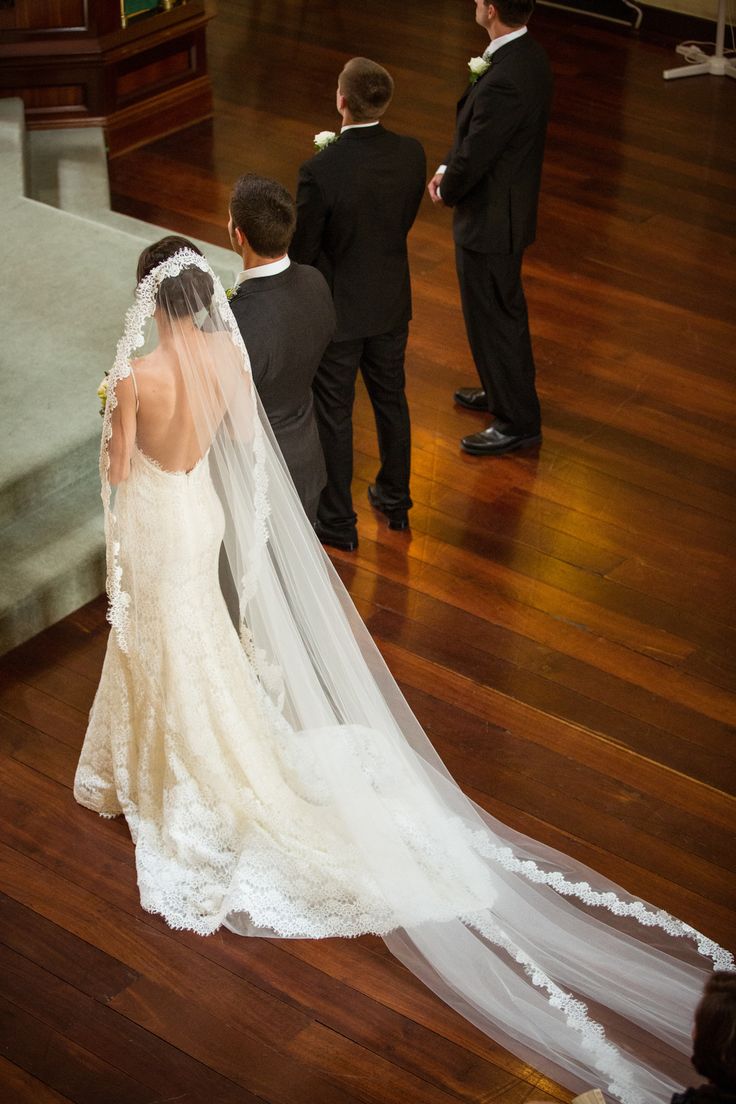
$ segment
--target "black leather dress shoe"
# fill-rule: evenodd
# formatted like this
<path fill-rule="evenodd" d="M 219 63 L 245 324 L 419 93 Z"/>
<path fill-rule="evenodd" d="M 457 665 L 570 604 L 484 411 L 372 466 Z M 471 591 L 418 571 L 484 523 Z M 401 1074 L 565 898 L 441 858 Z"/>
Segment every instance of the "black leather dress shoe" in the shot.
<path fill-rule="evenodd" d="M 358 537 L 356 529 L 339 532 L 329 531 L 318 519 L 314 524 L 315 533 L 322 544 L 344 551 L 351 552 L 356 551 L 358 547 Z"/>
<path fill-rule="evenodd" d="M 388 519 L 388 526 L 390 530 L 403 531 L 409 528 L 408 509 L 390 507 L 384 504 L 377 493 L 375 485 L 369 485 L 368 490 L 368 498 L 372 507 L 385 515 Z"/>
<path fill-rule="evenodd" d="M 475 455 L 501 455 L 515 450 L 534 447 L 540 444 L 542 439 L 541 432 L 533 435 L 516 435 L 504 432 L 493 425 L 482 431 L 465 437 L 461 440 L 461 447 L 465 452 Z"/>
<path fill-rule="evenodd" d="M 489 407 L 485 390 L 479 387 L 463 387 L 454 392 L 454 399 L 457 404 L 467 409 L 479 411 L 488 411 Z"/>

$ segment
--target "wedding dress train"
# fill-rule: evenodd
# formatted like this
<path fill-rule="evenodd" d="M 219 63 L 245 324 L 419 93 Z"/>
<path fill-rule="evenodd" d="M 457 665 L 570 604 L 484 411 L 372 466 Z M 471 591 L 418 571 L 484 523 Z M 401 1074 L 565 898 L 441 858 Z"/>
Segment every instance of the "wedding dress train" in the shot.
<path fill-rule="evenodd" d="M 200 255 L 185 250 L 159 266 L 139 285 L 110 379 L 101 457 L 112 631 L 75 782 L 76 801 L 104 816 L 125 815 L 134 841 L 141 904 L 174 926 L 209 935 L 223 925 L 240 934 L 315 938 L 373 933 L 448 1003 L 515 1053 L 576 1090 L 595 1084 L 629 1104 L 661 1104 L 686 1077 L 691 1016 L 706 975 L 706 960 L 732 970 L 732 956 L 693 928 L 633 897 L 575 861 L 506 828 L 463 795 L 423 734 L 307 523 L 257 405 L 245 351 L 219 284 Z M 115 432 L 115 390 L 154 315 L 168 333 L 188 398 L 186 416 L 198 425 L 201 458 L 187 471 L 168 470 L 134 446 L 128 477 L 114 492 L 107 478 L 111 435 Z M 237 595 L 236 629 L 220 583 L 222 549 Z M 182 286 L 192 301 L 183 312 Z M 172 441 L 184 423 L 173 420 Z"/>

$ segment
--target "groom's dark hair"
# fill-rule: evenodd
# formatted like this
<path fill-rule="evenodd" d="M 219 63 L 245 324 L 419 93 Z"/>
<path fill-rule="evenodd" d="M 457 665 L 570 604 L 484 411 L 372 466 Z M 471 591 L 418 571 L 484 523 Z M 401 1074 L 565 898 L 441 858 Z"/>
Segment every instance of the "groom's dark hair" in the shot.
<path fill-rule="evenodd" d="M 230 212 L 234 228 L 240 229 L 254 252 L 263 257 L 277 257 L 286 253 L 294 233 L 296 222 L 296 210 L 294 201 L 288 190 L 275 180 L 250 173 L 242 175 L 235 183 L 230 200 Z"/>
<path fill-rule="evenodd" d="M 492 2 L 502 23 L 507 27 L 518 28 L 527 24 L 535 8 L 535 0 L 482 0 L 487 8 Z"/>
<path fill-rule="evenodd" d="M 394 85 L 393 79 L 386 69 L 368 58 L 356 57 L 347 62 L 338 79 L 338 86 L 341 94 L 345 97 L 350 114 L 356 123 L 375 121 L 383 115 L 389 105 L 393 95 Z"/>

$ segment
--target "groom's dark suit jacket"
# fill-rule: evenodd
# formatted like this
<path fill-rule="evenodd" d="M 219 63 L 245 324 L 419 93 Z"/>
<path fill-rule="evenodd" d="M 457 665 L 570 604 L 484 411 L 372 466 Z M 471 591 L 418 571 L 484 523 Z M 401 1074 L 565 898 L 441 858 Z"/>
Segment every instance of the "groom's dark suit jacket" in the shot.
<path fill-rule="evenodd" d="M 255 385 L 302 502 L 309 515 L 326 480 L 326 471 L 315 418 L 311 385 L 323 353 L 335 332 L 335 311 L 324 278 L 313 268 L 292 262 L 289 268 L 278 274 L 244 281 L 230 302 L 250 358 Z"/>
<path fill-rule="evenodd" d="M 317 266 L 324 275 L 333 294 L 337 317 L 336 340 L 343 341 L 389 333 L 405 327 L 411 318 L 411 296 L 406 237 L 414 221 L 424 191 L 426 164 L 423 148 L 417 140 L 391 132 L 379 125 L 346 130 L 337 140 L 301 166 L 297 194 L 297 227 L 290 253 L 299 262 Z"/>
<path fill-rule="evenodd" d="M 454 238 L 458 246 L 478 253 L 519 254 L 534 240 L 546 130 L 552 92 L 552 75 L 546 51 L 527 33 L 498 49 L 493 55 L 491 66 L 466 92 L 458 103 L 454 143 L 446 159 L 447 168 L 441 183 L 441 196 L 446 205 L 454 207 Z"/>

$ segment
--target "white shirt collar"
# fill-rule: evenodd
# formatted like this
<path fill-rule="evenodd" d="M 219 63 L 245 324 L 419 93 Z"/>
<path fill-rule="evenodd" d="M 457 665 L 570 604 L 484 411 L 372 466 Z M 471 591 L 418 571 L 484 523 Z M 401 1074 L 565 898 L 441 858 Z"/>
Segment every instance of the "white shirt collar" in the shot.
<path fill-rule="evenodd" d="M 241 271 L 236 278 L 236 287 L 250 279 L 271 276 L 286 270 L 291 264 L 288 254 L 284 256 L 266 264 L 250 269 Z"/>
<path fill-rule="evenodd" d="M 379 125 L 379 120 L 375 120 L 375 121 L 367 123 L 359 124 L 353 124 L 345 125 L 341 127 L 341 133 L 344 133 L 349 130 L 361 127 L 371 127 Z"/>
<path fill-rule="evenodd" d="M 527 27 L 524 26 L 492 40 L 490 44 L 484 52 L 483 56 L 485 60 L 489 60 L 495 52 L 503 46 L 520 37 L 527 32 Z"/>

